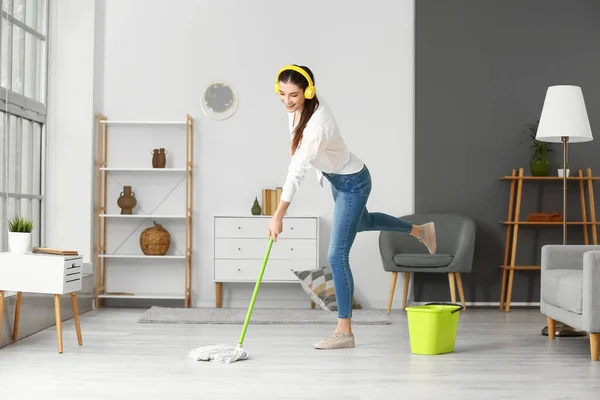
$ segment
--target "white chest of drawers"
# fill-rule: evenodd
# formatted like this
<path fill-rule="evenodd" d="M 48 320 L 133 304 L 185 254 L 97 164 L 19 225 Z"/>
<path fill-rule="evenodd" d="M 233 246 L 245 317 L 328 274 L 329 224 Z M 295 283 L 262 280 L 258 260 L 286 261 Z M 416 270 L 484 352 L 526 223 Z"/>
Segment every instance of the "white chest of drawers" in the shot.
<path fill-rule="evenodd" d="M 268 225 L 272 216 L 214 216 L 214 249 L 213 280 L 216 285 L 216 308 L 222 308 L 223 282 L 256 282 L 268 244 Z M 283 220 L 283 230 L 272 247 L 263 278 L 262 283 L 285 282 L 297 282 L 298 280 L 293 271 L 313 269 L 319 267 L 319 221 L 318 217 L 306 216 L 298 217 L 286 216 Z"/>

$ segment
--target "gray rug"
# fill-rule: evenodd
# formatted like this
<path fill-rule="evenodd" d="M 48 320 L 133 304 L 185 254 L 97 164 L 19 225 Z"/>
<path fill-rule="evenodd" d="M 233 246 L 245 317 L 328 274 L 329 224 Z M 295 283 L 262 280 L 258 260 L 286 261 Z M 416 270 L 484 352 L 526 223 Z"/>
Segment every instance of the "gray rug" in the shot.
<path fill-rule="evenodd" d="M 201 324 L 243 324 L 248 308 L 173 308 L 153 306 L 137 321 L 141 323 Z M 337 322 L 337 312 L 329 312 L 318 309 L 277 309 L 255 308 L 252 313 L 250 323 L 255 324 L 332 324 Z M 385 311 L 357 309 L 353 311 L 352 323 L 360 325 L 388 325 L 392 323 L 389 315 Z"/>

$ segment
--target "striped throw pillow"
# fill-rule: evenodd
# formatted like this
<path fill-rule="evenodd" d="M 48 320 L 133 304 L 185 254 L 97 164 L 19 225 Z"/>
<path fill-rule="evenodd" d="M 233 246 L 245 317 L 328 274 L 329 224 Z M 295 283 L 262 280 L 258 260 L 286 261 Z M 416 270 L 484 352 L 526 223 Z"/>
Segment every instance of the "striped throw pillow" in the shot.
<path fill-rule="evenodd" d="M 338 308 L 335 293 L 333 278 L 331 270 L 329 266 L 325 266 L 313 270 L 299 271 L 294 271 L 294 273 L 298 278 L 304 291 L 308 294 L 312 301 L 323 310 L 328 311 L 337 311 Z"/>

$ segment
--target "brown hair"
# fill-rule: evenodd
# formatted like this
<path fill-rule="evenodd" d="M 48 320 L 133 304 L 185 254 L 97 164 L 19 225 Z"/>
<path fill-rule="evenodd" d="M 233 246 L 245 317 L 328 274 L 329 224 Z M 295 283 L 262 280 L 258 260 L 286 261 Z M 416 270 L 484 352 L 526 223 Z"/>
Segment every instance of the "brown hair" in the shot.
<path fill-rule="evenodd" d="M 295 127 L 292 143 L 292 154 L 294 154 L 303 137 L 303 132 L 308 122 L 315 111 L 319 107 L 319 102 L 316 94 L 312 99 L 305 99 L 305 100 L 300 120 L 296 128 Z M 302 96 L 304 95 L 304 91 L 308 86 L 308 80 L 299 72 L 292 70 L 285 70 L 278 76 L 278 81 L 284 83 L 293 83 L 302 89 Z M 314 85 L 316 85 L 313 73 L 308 67 L 296 65 L 295 66 L 302 68 L 310 77 Z"/>

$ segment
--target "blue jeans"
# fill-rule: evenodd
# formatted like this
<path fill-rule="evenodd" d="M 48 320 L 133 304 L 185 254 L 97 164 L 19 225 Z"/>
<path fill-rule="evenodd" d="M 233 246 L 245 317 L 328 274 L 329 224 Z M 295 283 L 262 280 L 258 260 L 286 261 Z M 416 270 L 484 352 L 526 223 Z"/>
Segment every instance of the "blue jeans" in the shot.
<path fill-rule="evenodd" d="M 354 283 L 349 261 L 349 254 L 357 233 L 363 231 L 396 231 L 409 234 L 413 227 L 412 223 L 383 213 L 369 212 L 366 207 L 372 186 L 370 173 L 365 164 L 363 169 L 357 173 L 344 175 L 340 174 L 323 173 L 324 177 L 331 183 L 333 198 L 335 203 L 330 243 L 328 253 L 328 261 L 332 270 L 339 318 L 352 318 L 352 301 L 354 293 Z"/>

